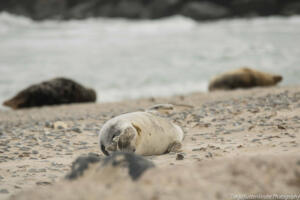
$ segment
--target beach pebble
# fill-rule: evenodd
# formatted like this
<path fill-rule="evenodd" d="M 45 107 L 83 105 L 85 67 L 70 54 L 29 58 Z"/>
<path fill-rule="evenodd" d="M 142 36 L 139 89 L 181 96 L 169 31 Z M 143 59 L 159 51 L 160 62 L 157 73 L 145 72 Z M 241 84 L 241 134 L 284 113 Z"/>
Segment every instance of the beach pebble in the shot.
<path fill-rule="evenodd" d="M 37 154 L 40 153 L 36 150 L 32 150 L 32 154 Z"/>
<path fill-rule="evenodd" d="M 31 149 L 28 147 L 20 147 L 19 150 L 24 151 L 29 151 Z"/>
<path fill-rule="evenodd" d="M 210 158 L 214 157 L 212 156 L 214 155 L 210 152 L 208 152 L 205 156 L 205 157 Z"/>
<path fill-rule="evenodd" d="M 50 185 L 51 183 L 52 182 L 43 181 L 39 181 L 35 183 L 37 184 L 35 185 Z"/>
<path fill-rule="evenodd" d="M 286 129 L 287 128 L 282 125 L 277 125 L 277 128 L 283 130 L 284 130 Z"/>
<path fill-rule="evenodd" d="M 260 141 L 260 139 L 252 139 L 251 141 L 252 143 Z"/>
<path fill-rule="evenodd" d="M 81 129 L 77 127 L 75 127 L 71 129 L 72 131 L 78 133 L 82 133 Z"/>
<path fill-rule="evenodd" d="M 0 189 L 0 193 L 4 194 L 8 194 L 10 192 L 6 189 Z"/>
<path fill-rule="evenodd" d="M 61 121 L 58 121 L 54 123 L 53 126 L 54 129 L 67 129 L 68 128 L 67 124 Z"/>
<path fill-rule="evenodd" d="M 193 151 L 206 151 L 206 148 L 202 147 L 200 148 L 195 148 L 191 150 Z"/>
<path fill-rule="evenodd" d="M 47 121 L 45 123 L 45 127 L 49 128 L 53 128 L 53 124 L 51 122 Z"/>
<path fill-rule="evenodd" d="M 184 155 L 182 153 L 178 153 L 176 156 L 176 160 L 183 160 L 184 159 Z"/>
<path fill-rule="evenodd" d="M 28 172 L 33 173 L 40 173 L 48 171 L 47 170 L 43 168 L 39 169 L 36 169 L 32 168 L 28 170 Z"/>

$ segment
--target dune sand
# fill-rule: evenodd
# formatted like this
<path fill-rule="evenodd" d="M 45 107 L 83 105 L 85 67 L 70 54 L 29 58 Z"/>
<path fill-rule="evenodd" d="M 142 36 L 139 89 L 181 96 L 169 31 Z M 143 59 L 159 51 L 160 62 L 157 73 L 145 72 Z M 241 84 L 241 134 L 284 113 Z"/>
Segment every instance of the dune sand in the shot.
<path fill-rule="evenodd" d="M 167 98 L 154 98 L 131 100 L 114 103 L 82 104 L 38 108 L 13 111 L 0 111 L 0 199 L 100 199 L 166 199 L 241 199 L 255 194 L 274 195 L 300 195 L 300 86 L 258 88 L 249 90 L 221 91 L 210 93 L 195 93 L 183 96 L 175 96 Z M 184 129 L 185 135 L 183 146 L 183 160 L 176 160 L 177 154 L 173 153 L 157 156 L 151 156 L 145 157 L 154 162 L 156 167 L 147 171 L 137 182 L 131 181 L 129 177 L 119 172 L 101 174 L 97 177 L 84 177 L 76 181 L 69 181 L 63 180 L 70 168 L 71 164 L 78 156 L 92 152 L 97 153 L 103 156 L 98 147 L 98 134 L 104 122 L 112 117 L 123 113 L 140 110 L 161 103 L 170 103 L 175 105 L 175 111 L 167 116 Z M 277 196 L 277 199 L 284 199 L 284 196 Z M 292 199 L 298 199 L 294 196 L 288 196 Z"/>

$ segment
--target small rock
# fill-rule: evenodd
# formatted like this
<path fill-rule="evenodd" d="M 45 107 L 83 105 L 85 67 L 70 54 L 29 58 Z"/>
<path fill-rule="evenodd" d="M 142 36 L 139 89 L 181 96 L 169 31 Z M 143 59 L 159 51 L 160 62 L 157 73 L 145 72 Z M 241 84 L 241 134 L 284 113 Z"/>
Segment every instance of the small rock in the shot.
<path fill-rule="evenodd" d="M 0 189 L 0 193 L 4 194 L 8 194 L 10 192 L 6 189 Z"/>
<path fill-rule="evenodd" d="M 78 133 L 82 133 L 81 129 L 77 127 L 73 128 L 71 130 Z"/>
<path fill-rule="evenodd" d="M 28 172 L 33 173 L 37 173 L 46 172 L 47 170 L 43 168 L 39 169 L 36 169 L 32 168 L 28 170 Z"/>
<path fill-rule="evenodd" d="M 20 147 L 19 149 L 22 151 L 29 151 L 31 149 L 28 147 Z"/>
<path fill-rule="evenodd" d="M 67 129 L 68 128 L 67 124 L 61 121 L 58 121 L 54 123 L 53 126 L 54 129 Z"/>
<path fill-rule="evenodd" d="M 28 152 L 22 152 L 24 153 L 20 153 L 18 156 L 19 158 L 28 157 L 30 156 L 30 153 Z"/>
<path fill-rule="evenodd" d="M 35 185 L 50 185 L 51 183 L 52 182 L 43 181 L 39 181 L 35 183 L 37 184 Z"/>
<path fill-rule="evenodd" d="M 195 148 L 191 150 L 193 151 L 206 151 L 206 148 L 202 147 L 200 148 Z"/>
<path fill-rule="evenodd" d="M 208 152 L 205 156 L 205 157 L 210 158 L 214 157 L 213 156 L 211 152 Z"/>
<path fill-rule="evenodd" d="M 53 124 L 51 122 L 47 121 L 46 120 L 45 125 L 47 128 L 53 128 Z"/>
<path fill-rule="evenodd" d="M 285 127 L 281 125 L 277 125 L 277 128 L 283 130 L 287 129 Z"/>
<path fill-rule="evenodd" d="M 254 142 L 252 143 L 260 141 L 260 139 L 252 139 L 251 142 Z"/>
<path fill-rule="evenodd" d="M 176 160 L 183 160 L 184 159 L 184 155 L 182 153 L 178 153 L 176 156 Z"/>
<path fill-rule="evenodd" d="M 40 153 L 36 150 L 32 150 L 32 154 L 37 154 Z"/>

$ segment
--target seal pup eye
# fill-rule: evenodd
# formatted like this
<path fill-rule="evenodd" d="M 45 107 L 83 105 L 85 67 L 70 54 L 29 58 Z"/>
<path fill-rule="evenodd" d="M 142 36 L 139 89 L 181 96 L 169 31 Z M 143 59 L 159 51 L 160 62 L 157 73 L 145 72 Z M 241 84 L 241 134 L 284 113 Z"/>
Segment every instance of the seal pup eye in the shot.
<path fill-rule="evenodd" d="M 116 136 L 117 135 L 113 135 L 111 139 L 112 142 Z"/>

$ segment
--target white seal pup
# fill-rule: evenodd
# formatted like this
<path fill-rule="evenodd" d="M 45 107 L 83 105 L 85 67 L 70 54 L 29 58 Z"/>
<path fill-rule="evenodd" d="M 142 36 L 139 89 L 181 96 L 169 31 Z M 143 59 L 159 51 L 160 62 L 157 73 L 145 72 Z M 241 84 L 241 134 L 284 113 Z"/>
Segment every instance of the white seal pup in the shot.
<path fill-rule="evenodd" d="M 139 155 L 158 155 L 166 153 L 172 151 L 178 151 L 181 147 L 181 143 L 183 139 L 184 135 L 182 129 L 167 119 L 156 115 L 152 112 L 149 112 L 134 112 L 120 115 L 107 121 L 103 126 L 99 134 L 99 141 L 100 147 L 102 151 L 105 155 L 109 155 L 109 152 L 118 151 L 133 152 Z"/>

